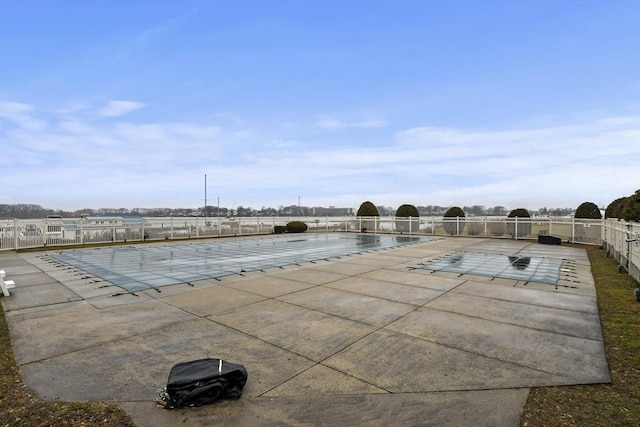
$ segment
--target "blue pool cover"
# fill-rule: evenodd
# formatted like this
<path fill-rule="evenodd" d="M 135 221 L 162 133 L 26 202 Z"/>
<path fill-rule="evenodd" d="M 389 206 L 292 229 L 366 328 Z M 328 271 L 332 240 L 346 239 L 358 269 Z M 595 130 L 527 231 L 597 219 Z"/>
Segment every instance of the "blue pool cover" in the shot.
<path fill-rule="evenodd" d="M 423 237 L 339 233 L 328 233 L 227 240 L 157 246 L 123 246 L 65 251 L 51 255 L 56 259 L 120 287 L 130 292 L 207 279 L 300 263 L 431 241 L 439 238 Z"/>
<path fill-rule="evenodd" d="M 537 282 L 555 285 L 558 283 L 562 261 L 558 259 L 539 257 L 496 255 L 463 252 L 451 255 L 422 267 L 429 270 L 457 273 L 461 275 L 466 274 L 512 279 L 530 282 Z"/>

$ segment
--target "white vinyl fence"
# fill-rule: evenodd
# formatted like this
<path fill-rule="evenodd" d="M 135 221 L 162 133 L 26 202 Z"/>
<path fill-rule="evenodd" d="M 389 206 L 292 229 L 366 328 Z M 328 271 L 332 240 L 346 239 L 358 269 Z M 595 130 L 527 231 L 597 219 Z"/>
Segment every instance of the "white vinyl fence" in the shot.
<path fill-rule="evenodd" d="M 12 219 L 0 220 L 0 250 L 12 250 L 43 247 L 185 239 L 272 234 L 276 226 L 284 226 L 291 221 L 302 221 L 306 223 L 310 232 L 357 232 L 439 236 L 469 236 L 518 239 L 536 239 L 540 235 L 559 237 L 562 241 L 601 245 L 603 235 L 603 220 L 575 220 L 571 218 L 534 218 L 478 217 L 456 218 L 430 217 L 411 218 L 389 217 L 214 217 L 115 217 L 64 218 L 51 218 L 35 220 Z"/>
<path fill-rule="evenodd" d="M 640 224 L 616 220 L 591 220 L 567 218 L 532 218 L 482 217 L 451 218 L 435 217 L 406 218 L 394 217 L 351 217 L 170 217 L 116 217 L 52 218 L 31 220 L 15 219 L 0 220 L 0 250 L 12 250 L 61 246 L 188 239 L 273 234 L 276 226 L 284 226 L 291 221 L 301 221 L 307 224 L 309 232 L 356 232 L 438 236 L 468 236 L 533 240 L 545 235 L 556 237 L 565 242 L 602 245 L 607 251 L 636 281 L 640 282 Z"/>
<path fill-rule="evenodd" d="M 597 220 L 566 218 L 527 218 L 487 217 L 448 218 L 438 217 L 403 218 L 391 217 L 290 217 L 168 217 L 156 218 L 116 216 L 110 217 L 23 219 L 0 219 L 0 250 L 13 250 L 62 246 L 170 240 L 272 234 L 277 226 L 284 226 L 291 221 L 301 221 L 307 224 L 309 232 L 336 232 L 387 233 L 423 236 L 471 236 L 510 239 L 526 239 L 533 240 L 546 235 L 560 238 L 564 242 L 581 243 L 602 246 L 630 276 L 640 283 L 640 224 L 613 219 Z"/>
<path fill-rule="evenodd" d="M 629 222 L 613 219 L 608 219 L 604 221 L 603 236 L 603 247 L 607 251 L 607 255 L 613 257 L 619 265 L 627 271 L 630 276 L 634 278 L 636 282 L 640 283 L 640 223 L 636 222 Z"/>

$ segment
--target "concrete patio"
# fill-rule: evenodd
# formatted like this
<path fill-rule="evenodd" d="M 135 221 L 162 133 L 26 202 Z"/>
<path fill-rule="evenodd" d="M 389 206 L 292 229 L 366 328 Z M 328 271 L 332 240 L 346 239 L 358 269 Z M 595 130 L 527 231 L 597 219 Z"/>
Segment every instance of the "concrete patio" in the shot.
<path fill-rule="evenodd" d="M 528 241 L 470 238 L 447 238 L 410 246 L 310 262 L 114 296 L 114 287 L 72 267 L 53 262 L 49 252 L 0 252 L 0 266 L 17 284 L 10 297 L 1 298 L 24 383 L 44 399 L 117 401 L 139 426 L 270 425 L 386 425 L 517 426 L 530 387 L 610 382 L 601 332 L 594 284 L 586 251 L 575 247 L 541 245 Z M 175 363 L 207 357 L 220 358 L 246 366 L 250 376 L 241 398 L 192 409 L 162 410 L 154 404 L 155 391 L 166 383 L 170 369 Z M 427 270 L 425 264 L 458 251 L 561 259 L 560 279 L 557 285 Z"/>

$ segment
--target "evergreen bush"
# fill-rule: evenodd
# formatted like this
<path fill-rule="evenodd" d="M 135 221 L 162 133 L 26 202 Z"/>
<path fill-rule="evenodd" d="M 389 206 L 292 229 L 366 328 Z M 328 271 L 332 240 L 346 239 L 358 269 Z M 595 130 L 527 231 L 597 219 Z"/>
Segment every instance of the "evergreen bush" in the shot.
<path fill-rule="evenodd" d="M 507 224 L 507 232 L 513 237 L 517 236 L 519 237 L 523 237 L 531 234 L 532 226 L 530 222 L 518 222 L 517 227 L 517 234 L 516 231 L 515 219 L 512 223 L 510 220 Z M 526 209 L 522 208 L 512 210 L 508 215 L 508 218 L 523 218 L 530 219 L 530 213 Z"/>
<path fill-rule="evenodd" d="M 361 217 L 379 217 L 379 213 L 377 208 L 373 203 L 369 201 L 364 201 L 360 206 L 357 212 L 356 216 Z"/>
<path fill-rule="evenodd" d="M 591 202 L 584 202 L 575 210 L 574 218 L 587 219 L 601 219 L 602 215 L 597 205 Z"/>
<path fill-rule="evenodd" d="M 379 213 L 377 207 L 373 203 L 369 201 L 364 201 L 360 206 L 357 212 L 356 217 L 379 217 Z M 375 231 L 376 229 L 376 220 L 361 220 L 361 232 L 365 232 L 369 229 Z"/>
<path fill-rule="evenodd" d="M 396 230 L 402 233 L 405 232 L 417 232 L 419 229 L 419 213 L 417 209 L 414 205 L 407 204 L 403 204 L 397 209 L 395 217 L 396 217 L 395 224 Z M 399 219 L 401 218 L 408 218 L 406 219 Z"/>
<path fill-rule="evenodd" d="M 451 207 L 445 212 L 444 216 L 443 227 L 446 232 L 451 235 L 459 235 L 463 233 L 465 225 L 464 221 L 465 215 L 464 211 L 459 207 Z M 456 219 L 455 221 L 447 220 L 447 218 L 451 219 L 452 218 Z"/>
<path fill-rule="evenodd" d="M 300 233 L 305 232 L 308 228 L 307 224 L 301 221 L 292 221 L 286 224 L 286 231 L 290 233 Z"/>
<path fill-rule="evenodd" d="M 605 218 L 615 218 L 622 219 L 627 221 L 636 222 L 640 221 L 640 189 L 635 192 L 634 196 L 624 197 L 615 200 L 609 205 L 607 207 L 605 211 Z"/>

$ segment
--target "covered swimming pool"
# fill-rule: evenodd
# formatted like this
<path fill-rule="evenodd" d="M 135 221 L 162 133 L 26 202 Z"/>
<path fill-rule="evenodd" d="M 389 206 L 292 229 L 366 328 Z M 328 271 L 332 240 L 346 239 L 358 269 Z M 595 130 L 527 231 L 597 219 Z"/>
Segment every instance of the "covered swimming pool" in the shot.
<path fill-rule="evenodd" d="M 554 285 L 558 283 L 562 261 L 560 259 L 511 255 L 500 255 L 466 252 L 449 255 L 422 268 L 430 270 L 457 273 L 461 275 L 465 274 L 512 279 L 530 282 L 537 282 Z"/>
<path fill-rule="evenodd" d="M 159 246 L 122 246 L 64 251 L 51 255 L 56 259 L 120 287 L 130 292 L 208 279 L 304 262 L 308 262 L 403 246 L 441 239 L 432 237 L 337 233 L 321 234 L 304 234 L 178 244 Z"/>

